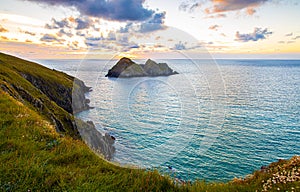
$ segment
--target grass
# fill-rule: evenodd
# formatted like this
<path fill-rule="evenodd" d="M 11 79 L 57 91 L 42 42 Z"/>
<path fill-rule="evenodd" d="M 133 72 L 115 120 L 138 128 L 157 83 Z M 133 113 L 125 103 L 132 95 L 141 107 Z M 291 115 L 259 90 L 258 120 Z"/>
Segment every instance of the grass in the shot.
<path fill-rule="evenodd" d="M 147 172 L 137 169 L 122 168 L 112 164 L 102 159 L 96 155 L 80 140 L 76 140 L 68 136 L 62 136 L 58 134 L 50 123 L 38 114 L 2 91 L 0 91 L 0 120 L 0 144 L 1 154 L 0 159 L 1 163 L 0 172 L 0 190 L 5 191 L 86 191 L 139 191 L 176 190 L 176 186 L 172 184 L 171 180 L 158 174 L 157 172 Z"/>
<path fill-rule="evenodd" d="M 201 180 L 190 183 L 179 183 L 170 177 L 161 175 L 156 171 L 149 171 L 123 167 L 110 163 L 98 156 L 81 140 L 74 137 L 75 132 L 67 131 L 63 134 L 57 132 L 56 128 L 46 112 L 52 112 L 62 120 L 66 117 L 70 119 L 75 118 L 67 112 L 20 75 L 20 71 L 26 70 L 30 67 L 36 67 L 36 65 L 1 53 L 0 58 L 0 160 L 0 191 L 207 191 L 211 192 L 258 191 L 300 191 L 300 157 L 296 156 L 288 160 L 281 160 L 253 173 L 245 178 L 233 180 L 227 183 L 207 182 Z M 18 88 L 30 94 L 33 100 L 41 101 L 45 109 L 37 109 L 33 102 L 29 102 L 21 97 Z M 67 78 L 54 80 L 55 83 L 62 83 L 69 78 L 62 73 L 54 72 L 59 74 L 49 74 L 47 81 L 52 81 L 52 78 Z M 37 68 L 41 73 L 39 78 L 43 78 L 42 73 L 47 73 L 48 69 Z M 28 66 L 19 66 L 23 63 Z"/>
<path fill-rule="evenodd" d="M 61 125 L 57 128 L 61 133 L 65 133 L 75 138 L 78 138 L 78 131 L 73 127 L 74 117 L 70 112 L 66 110 L 67 104 L 63 102 L 72 103 L 72 91 L 74 78 L 61 72 L 54 71 L 35 63 L 20 59 L 15 57 L 0 53 L 0 87 L 16 99 L 24 103 L 29 107 L 42 115 L 50 121 L 54 121 L 55 118 L 56 123 Z M 28 80 L 24 76 L 30 77 L 36 84 L 35 86 Z M 55 101 L 52 97 L 58 98 Z M 72 106 L 67 107 L 72 109 Z"/>

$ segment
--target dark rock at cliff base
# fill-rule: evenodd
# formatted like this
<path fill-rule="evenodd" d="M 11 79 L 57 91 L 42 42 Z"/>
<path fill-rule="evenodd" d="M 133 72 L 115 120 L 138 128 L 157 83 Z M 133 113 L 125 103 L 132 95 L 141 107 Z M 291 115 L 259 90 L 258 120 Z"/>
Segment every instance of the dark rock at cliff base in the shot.
<path fill-rule="evenodd" d="M 82 120 L 76 119 L 76 124 L 82 138 L 90 148 L 91 148 L 96 152 L 103 156 L 105 159 L 110 160 L 113 158 L 115 152 L 114 141 L 115 143 L 115 138 L 106 132 L 103 136 L 100 132 L 99 132 L 92 121 L 83 122 Z"/>
<path fill-rule="evenodd" d="M 166 63 L 158 63 L 158 64 L 154 61 L 150 59 L 149 58 L 145 64 L 137 64 L 130 59 L 125 57 L 124 57 L 118 61 L 117 64 L 112 67 L 108 72 L 106 76 L 107 77 L 114 77 L 119 78 L 117 77 L 126 78 L 132 77 L 157 76 L 167 76 L 171 75 L 178 74 L 177 72 L 172 70 Z"/>

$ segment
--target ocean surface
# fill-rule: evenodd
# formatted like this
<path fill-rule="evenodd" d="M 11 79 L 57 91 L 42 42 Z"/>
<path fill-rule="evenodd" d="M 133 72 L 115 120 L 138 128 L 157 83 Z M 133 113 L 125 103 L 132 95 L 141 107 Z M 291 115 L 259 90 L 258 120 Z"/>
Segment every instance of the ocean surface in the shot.
<path fill-rule="evenodd" d="M 155 60 L 159 62 L 165 62 L 180 74 L 167 77 L 146 77 L 123 79 L 108 78 L 104 77 L 108 70 L 115 64 L 117 60 L 43 60 L 37 61 L 50 68 L 63 71 L 82 79 L 89 86 L 93 87 L 93 91 L 87 94 L 94 109 L 82 112 L 78 116 L 85 120 L 92 120 L 100 132 L 108 132 L 116 138 L 116 152 L 112 160 L 122 165 L 133 165 L 150 169 L 155 168 L 163 172 L 168 173 L 168 166 L 172 166 L 177 177 L 186 180 L 204 179 L 208 181 L 228 181 L 235 177 L 244 177 L 263 166 L 280 159 L 285 159 L 300 154 L 300 60 L 179 60 Z M 135 60 L 141 64 L 146 60 Z"/>

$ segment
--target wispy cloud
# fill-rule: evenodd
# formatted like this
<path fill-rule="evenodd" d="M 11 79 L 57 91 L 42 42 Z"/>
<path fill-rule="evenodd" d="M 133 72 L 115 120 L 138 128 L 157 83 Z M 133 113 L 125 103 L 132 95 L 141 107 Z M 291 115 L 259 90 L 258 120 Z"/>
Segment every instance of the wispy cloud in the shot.
<path fill-rule="evenodd" d="M 297 36 L 292 39 L 295 40 L 296 40 L 300 38 L 300 36 Z"/>
<path fill-rule="evenodd" d="M 207 8 L 206 11 L 208 13 L 218 13 L 223 12 L 234 11 L 244 9 L 246 8 L 247 9 L 247 13 L 251 15 L 254 13 L 255 13 L 255 8 L 259 6 L 268 1 L 269 0 L 211 0 L 213 3 L 213 7 L 211 8 Z"/>
<path fill-rule="evenodd" d="M 204 18 L 213 18 L 211 19 L 216 18 L 225 18 L 226 16 L 226 14 L 222 13 L 218 13 L 220 14 L 210 15 L 209 15 Z"/>
<path fill-rule="evenodd" d="M 3 40 L 7 40 L 9 39 L 5 36 L 0 36 L 0 39 Z"/>
<path fill-rule="evenodd" d="M 217 31 L 220 26 L 218 25 L 213 25 L 208 28 L 208 29 Z"/>
<path fill-rule="evenodd" d="M 235 37 L 236 35 L 236 40 L 239 41 L 243 42 L 256 41 L 266 39 L 267 36 L 273 33 L 274 32 L 269 31 L 266 27 L 266 29 L 257 28 L 256 27 L 252 33 L 240 34 L 239 31 L 237 31 Z"/>
<path fill-rule="evenodd" d="M 0 32 L 8 32 L 8 30 L 1 25 L 0 26 Z"/>
<path fill-rule="evenodd" d="M 60 42 L 64 40 L 58 39 L 55 35 L 49 34 L 44 34 L 40 39 L 40 41 L 49 42 Z"/>
<path fill-rule="evenodd" d="M 185 43 L 183 43 L 180 41 L 174 45 L 173 49 L 176 50 L 186 50 L 186 46 L 183 44 Z"/>
<path fill-rule="evenodd" d="M 293 36 L 293 33 L 292 32 L 285 35 L 286 36 Z"/>
<path fill-rule="evenodd" d="M 179 9 L 179 10 L 184 11 L 192 12 L 196 9 L 200 7 L 201 7 L 202 3 L 203 5 L 203 0 L 199 1 L 201 0 L 187 0 L 189 1 L 185 1 L 180 4 Z"/>
<path fill-rule="evenodd" d="M 247 14 L 252 15 L 256 12 L 256 8 L 260 6 L 266 2 L 271 0 L 210 0 L 210 1 L 213 5 L 205 9 L 204 11 L 208 14 L 223 13 L 231 11 L 238 11 L 244 9 L 245 9 Z M 179 9 L 179 10 L 192 12 L 196 8 L 200 7 L 205 3 L 208 1 L 200 0 L 189 0 L 180 4 Z"/>
<path fill-rule="evenodd" d="M 295 41 L 287 41 L 287 44 L 295 43 Z"/>
<path fill-rule="evenodd" d="M 19 32 L 29 35 L 34 36 L 36 35 L 36 33 L 28 31 L 23 30 L 19 28 Z"/>

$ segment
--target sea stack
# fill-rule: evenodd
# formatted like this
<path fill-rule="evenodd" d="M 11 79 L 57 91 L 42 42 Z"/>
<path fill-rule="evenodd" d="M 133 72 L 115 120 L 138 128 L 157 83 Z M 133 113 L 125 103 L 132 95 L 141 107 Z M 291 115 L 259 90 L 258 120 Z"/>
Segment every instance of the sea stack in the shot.
<path fill-rule="evenodd" d="M 122 78 L 139 77 L 143 77 L 150 76 L 148 77 L 163 76 L 167 76 L 171 75 L 178 74 L 177 72 L 173 70 L 165 63 L 157 63 L 154 61 L 150 59 L 147 60 L 145 64 L 138 64 L 134 62 L 130 59 L 125 57 L 123 57 L 110 69 L 106 75 L 106 77 L 113 77 L 118 78 L 118 77 Z"/>

